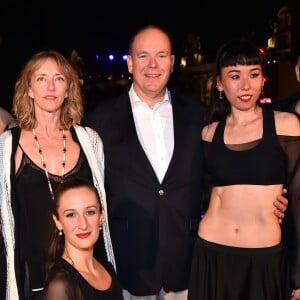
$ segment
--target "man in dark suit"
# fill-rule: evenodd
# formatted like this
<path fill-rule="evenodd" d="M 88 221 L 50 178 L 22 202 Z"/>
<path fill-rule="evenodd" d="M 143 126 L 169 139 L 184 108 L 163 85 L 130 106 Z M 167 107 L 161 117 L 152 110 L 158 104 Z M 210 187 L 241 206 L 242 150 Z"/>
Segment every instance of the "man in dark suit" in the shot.
<path fill-rule="evenodd" d="M 98 131 L 103 141 L 105 157 L 105 183 L 107 198 L 109 222 L 116 261 L 117 271 L 123 290 L 124 299 L 152 300 L 157 299 L 187 299 L 187 291 L 193 248 L 197 233 L 197 228 L 203 212 L 202 207 L 209 190 L 205 184 L 200 133 L 206 109 L 205 105 L 199 100 L 180 95 L 166 87 L 173 70 L 175 57 L 172 52 L 171 39 L 165 31 L 153 26 L 149 26 L 137 31 L 130 43 L 130 50 L 127 62 L 129 72 L 133 75 L 133 81 L 129 90 L 121 96 L 101 102 L 99 106 L 87 120 L 87 124 Z M 280 219 L 283 214 L 277 211 Z M 287 203 L 283 203 L 283 212 Z"/>

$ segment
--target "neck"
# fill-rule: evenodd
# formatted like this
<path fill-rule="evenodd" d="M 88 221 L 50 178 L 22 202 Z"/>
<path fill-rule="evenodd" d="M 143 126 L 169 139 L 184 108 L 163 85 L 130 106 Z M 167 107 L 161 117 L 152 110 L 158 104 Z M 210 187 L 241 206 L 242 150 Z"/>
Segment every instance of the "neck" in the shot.
<path fill-rule="evenodd" d="M 150 108 L 153 108 L 155 105 L 156 104 L 164 100 L 166 89 L 163 89 L 158 92 L 149 93 L 147 94 L 145 93 L 135 85 L 133 85 L 133 89 L 136 94 L 143 102 L 147 103 Z"/>
<path fill-rule="evenodd" d="M 261 117 L 262 110 L 261 108 L 256 106 L 253 109 L 245 111 L 238 111 L 232 110 L 231 114 L 228 116 L 227 120 L 233 124 L 240 125 L 244 125 L 257 119 Z"/>
<path fill-rule="evenodd" d="M 85 271 L 94 268 L 94 262 L 95 260 L 93 256 L 93 250 L 89 251 L 80 251 L 82 250 L 75 251 L 78 253 L 75 253 L 71 251 L 70 252 L 66 246 L 62 257 L 66 260 L 74 267 L 79 271 Z"/>
<path fill-rule="evenodd" d="M 43 125 L 39 124 L 38 125 L 35 129 L 35 132 L 40 135 L 49 137 L 57 135 L 59 133 L 61 136 L 62 128 L 59 124 L 53 125 L 47 124 Z"/>
<path fill-rule="evenodd" d="M 60 114 L 46 113 L 45 112 L 41 113 L 40 111 L 37 111 L 36 116 L 36 131 L 40 134 L 50 135 L 62 129 L 62 126 L 60 118 Z"/>

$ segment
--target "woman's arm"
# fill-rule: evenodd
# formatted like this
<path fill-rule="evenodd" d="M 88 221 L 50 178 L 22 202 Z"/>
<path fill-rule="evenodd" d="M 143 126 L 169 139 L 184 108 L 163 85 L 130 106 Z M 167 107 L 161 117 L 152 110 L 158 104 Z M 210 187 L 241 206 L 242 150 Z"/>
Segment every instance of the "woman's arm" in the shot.
<path fill-rule="evenodd" d="M 4 109 L 0 107 L 0 135 L 6 128 L 10 128 L 16 126 L 17 124 L 15 120 L 11 114 L 7 111 Z"/>
<path fill-rule="evenodd" d="M 70 278 L 70 274 L 68 275 L 67 276 L 65 272 L 57 272 L 51 279 L 47 284 L 42 297 L 43 300 L 51 300 L 55 299 L 64 300 L 82 300 L 84 299 L 81 291 L 78 285 Z"/>

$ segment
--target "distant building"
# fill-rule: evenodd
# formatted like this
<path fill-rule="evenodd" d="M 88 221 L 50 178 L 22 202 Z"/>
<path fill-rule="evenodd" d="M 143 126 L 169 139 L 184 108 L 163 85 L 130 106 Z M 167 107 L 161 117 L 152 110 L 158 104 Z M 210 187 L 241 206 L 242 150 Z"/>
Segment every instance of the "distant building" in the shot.
<path fill-rule="evenodd" d="M 284 98 L 291 93 L 296 92 L 299 88 L 299 84 L 295 78 L 294 71 L 294 61 L 292 57 L 300 48 L 300 8 L 292 7 L 288 5 L 284 5 L 278 9 L 272 35 L 266 40 L 265 45 L 268 61 L 266 82 L 264 88 L 264 102 L 276 101 Z M 181 58 L 179 69 L 173 79 L 172 83 L 183 92 L 190 94 L 200 99 L 204 102 L 208 103 L 209 99 L 209 92 L 211 85 L 212 74 L 214 67 L 213 62 L 209 63 L 201 55 L 200 38 L 192 34 L 187 37 L 186 55 Z"/>

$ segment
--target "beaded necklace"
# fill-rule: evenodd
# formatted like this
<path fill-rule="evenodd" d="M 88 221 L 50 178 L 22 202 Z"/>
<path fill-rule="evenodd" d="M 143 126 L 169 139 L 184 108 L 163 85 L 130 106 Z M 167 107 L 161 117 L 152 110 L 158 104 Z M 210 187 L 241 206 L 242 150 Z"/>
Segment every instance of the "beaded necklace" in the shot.
<path fill-rule="evenodd" d="M 32 132 L 34 136 L 35 142 L 39 152 L 42 163 L 44 169 L 48 184 L 49 189 L 50 191 L 51 197 L 54 201 L 54 195 L 53 190 L 50 179 L 48 170 L 47 169 L 44 157 L 36 134 L 35 129 L 32 129 Z M 65 172 L 66 158 L 66 137 L 64 129 L 62 130 L 63 146 L 63 156 L 62 167 L 61 178 L 61 182 L 63 181 L 63 177 Z"/>

